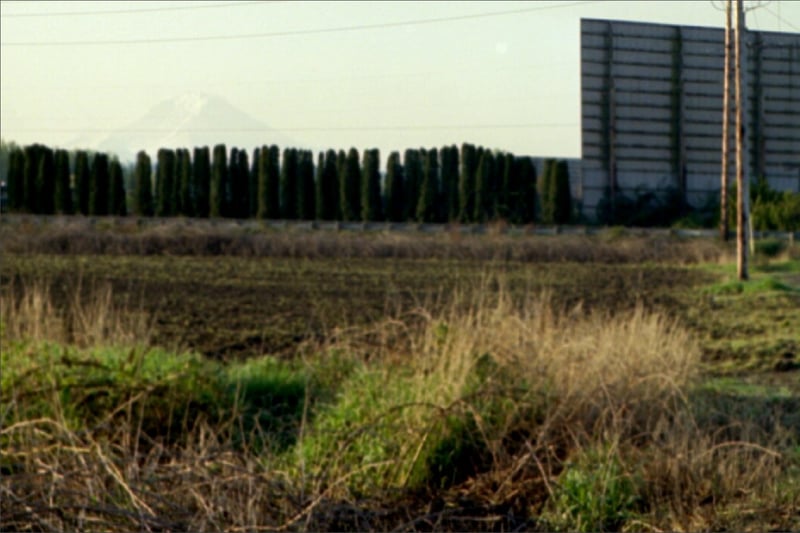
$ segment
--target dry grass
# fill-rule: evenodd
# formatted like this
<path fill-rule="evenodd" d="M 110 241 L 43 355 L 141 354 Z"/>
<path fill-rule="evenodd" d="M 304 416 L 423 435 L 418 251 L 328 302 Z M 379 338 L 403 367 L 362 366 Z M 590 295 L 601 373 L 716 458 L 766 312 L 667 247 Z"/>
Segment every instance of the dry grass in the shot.
<path fill-rule="evenodd" d="M 71 407 L 56 384 L 37 396 L 51 407 L 46 416 L 25 419 L 26 402 L 33 402 L 22 379 L 2 391 L 0 530 L 191 530 L 195 531 L 353 530 L 644 529 L 665 530 L 797 528 L 800 488 L 786 488 L 786 469 L 798 467 L 788 456 L 795 438 L 774 424 L 766 431 L 747 422 L 715 424 L 706 404 L 693 398 L 698 379 L 699 349 L 693 340 L 670 318 L 640 310 L 614 315 L 555 309 L 548 297 L 514 298 L 506 291 L 487 291 L 488 280 L 473 291 L 454 295 L 450 306 L 436 314 L 421 310 L 363 330 L 340 331 L 321 343 L 302 346 L 309 381 L 328 380 L 331 394 L 326 401 L 307 399 L 296 443 L 283 454 L 235 438 L 243 419 L 236 408 L 217 420 L 200 410 L 186 424 L 181 440 L 169 442 L 147 425 L 148 397 L 164 394 L 164 388 L 133 387 L 93 425 L 76 424 Z M 65 335 L 65 316 L 54 309 L 45 292 L 29 285 L 3 301 L 4 332 L 16 338 L 123 342 L 140 337 L 141 319 L 114 318 L 112 300 L 101 288 L 93 298 L 71 308 L 88 322 Z M 14 357 L 24 358 L 41 348 L 29 341 Z"/>

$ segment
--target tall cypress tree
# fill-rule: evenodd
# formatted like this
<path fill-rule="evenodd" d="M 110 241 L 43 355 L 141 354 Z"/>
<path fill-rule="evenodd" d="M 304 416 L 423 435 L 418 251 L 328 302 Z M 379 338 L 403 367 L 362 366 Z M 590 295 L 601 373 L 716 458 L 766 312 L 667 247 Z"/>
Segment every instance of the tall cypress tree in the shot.
<path fill-rule="evenodd" d="M 325 189 L 324 191 L 326 176 L 324 175 L 325 169 L 325 152 L 318 152 L 315 181 L 315 220 L 329 220 L 326 209 L 330 209 L 326 206 Z"/>
<path fill-rule="evenodd" d="M 423 167 L 423 174 L 419 197 L 417 205 L 416 217 L 419 222 L 432 222 L 437 221 L 437 200 L 439 189 L 439 177 L 438 150 L 434 148 L 426 152 Z"/>
<path fill-rule="evenodd" d="M 385 196 L 386 219 L 395 222 L 403 221 L 404 209 L 403 167 L 400 160 L 400 153 L 394 150 L 390 155 L 387 161 L 386 173 Z"/>
<path fill-rule="evenodd" d="M 570 222 L 572 212 L 570 182 L 568 166 L 566 160 L 559 160 L 555 167 L 554 177 L 550 185 L 552 192 L 551 194 L 553 207 L 553 222 L 556 224 L 566 224 Z"/>
<path fill-rule="evenodd" d="M 55 167 L 55 212 L 68 215 L 73 214 L 72 199 L 72 192 L 70 186 L 69 154 L 66 150 L 60 149 L 55 151 L 54 161 Z"/>
<path fill-rule="evenodd" d="M 420 186 L 422 178 L 422 166 L 420 156 L 420 151 L 416 149 L 406 149 L 404 153 L 404 181 L 403 220 L 407 221 L 414 220 L 417 214 L 417 207 L 419 200 Z"/>
<path fill-rule="evenodd" d="M 109 177 L 110 190 L 109 193 L 109 214 L 117 216 L 127 216 L 126 195 L 124 186 L 123 171 L 122 166 L 115 157 L 110 164 Z"/>
<path fill-rule="evenodd" d="M 164 217 L 175 215 L 174 209 L 176 202 L 174 197 L 175 189 L 175 173 L 176 165 L 175 160 L 176 158 L 174 150 L 162 148 L 157 152 L 157 172 L 156 170 L 157 181 L 156 215 Z"/>
<path fill-rule="evenodd" d="M 463 143 L 461 149 L 461 170 L 459 178 L 459 195 L 460 215 L 459 217 L 462 222 L 469 222 L 473 221 L 475 206 L 475 176 L 478 163 L 476 149 L 473 144 Z"/>
<path fill-rule="evenodd" d="M 24 209 L 25 193 L 25 182 L 24 177 L 25 157 L 24 152 L 19 146 L 12 146 L 9 156 L 9 166 L 7 180 L 8 210 L 14 212 Z"/>
<path fill-rule="evenodd" d="M 441 202 L 443 209 L 443 219 L 449 221 L 456 221 L 459 216 L 459 166 L 458 148 L 455 146 L 443 147 L 441 151 L 442 165 L 441 173 L 442 179 L 442 197 Z"/>
<path fill-rule="evenodd" d="M 553 198 L 555 175 L 557 164 L 555 159 L 548 158 L 543 163 L 543 169 L 539 187 L 540 213 L 542 222 L 546 224 L 555 224 L 554 214 L 556 210 L 553 202 Z"/>
<path fill-rule="evenodd" d="M 103 153 L 96 153 L 93 159 L 91 167 L 90 180 L 89 215 L 103 216 L 108 214 L 109 200 L 109 165 L 108 156 Z"/>
<path fill-rule="evenodd" d="M 280 168 L 279 164 L 280 152 L 278 147 L 274 145 L 268 147 L 264 145 L 261 150 L 259 161 L 258 200 L 259 204 L 258 213 L 258 217 L 262 219 L 275 219 L 280 217 Z"/>
<path fill-rule="evenodd" d="M 134 176 L 136 190 L 135 195 L 134 212 L 140 216 L 153 216 L 154 212 L 152 189 L 152 180 L 151 175 L 152 171 L 151 160 L 148 154 L 144 151 L 139 151 L 137 155 Z"/>
<path fill-rule="evenodd" d="M 297 207 L 297 218 L 303 220 L 310 220 L 314 218 L 315 214 L 315 198 L 314 175 L 313 153 L 306 150 L 300 150 L 298 154 L 297 179 L 296 195 Z"/>
<path fill-rule="evenodd" d="M 480 158 L 475 177 L 475 210 L 473 216 L 474 221 L 480 223 L 484 222 L 488 219 L 489 211 L 488 207 L 490 195 L 489 187 L 492 162 L 489 150 L 484 150 Z"/>
<path fill-rule="evenodd" d="M 191 158 L 189 150 L 184 148 L 177 150 L 176 154 L 177 162 L 176 176 L 178 184 L 177 214 L 182 214 L 188 216 L 194 216 L 193 177 Z"/>
<path fill-rule="evenodd" d="M 38 213 L 45 214 L 53 214 L 55 211 L 55 172 L 54 153 L 52 149 L 46 146 L 42 146 L 40 151 L 36 182 L 36 189 L 38 197 Z"/>
<path fill-rule="evenodd" d="M 194 216 L 201 217 L 209 217 L 209 204 L 210 184 L 211 180 L 210 173 L 210 151 L 208 147 L 194 147 L 192 170 L 193 210 Z"/>
<path fill-rule="evenodd" d="M 250 170 L 249 165 L 249 159 L 246 151 L 232 148 L 231 153 L 231 158 L 229 164 L 230 199 L 229 206 L 229 216 L 242 219 L 249 217 L 249 193 L 248 189 L 250 180 L 249 174 Z"/>
<path fill-rule="evenodd" d="M 90 179 L 90 165 L 88 153 L 85 151 L 77 151 L 75 159 L 75 199 L 76 209 L 80 214 L 89 215 Z"/>
<path fill-rule="evenodd" d="M 39 203 L 40 197 L 38 187 L 38 178 L 41 155 L 43 145 L 35 144 L 24 147 L 24 152 L 23 191 L 23 211 L 31 213 L 39 213 Z"/>
<path fill-rule="evenodd" d="M 517 223 L 530 223 L 538 220 L 537 206 L 537 195 L 536 170 L 531 157 L 521 157 L 516 160 L 517 174 L 517 188 L 518 192 L 517 209 Z"/>
<path fill-rule="evenodd" d="M 259 183 L 258 185 L 260 169 L 261 149 L 257 147 L 253 150 L 252 165 L 249 175 L 248 192 L 249 213 L 248 214 L 248 218 L 254 218 L 258 215 L 259 205 Z"/>
<path fill-rule="evenodd" d="M 227 178 L 227 152 L 224 144 L 217 144 L 213 150 L 213 164 L 212 169 L 209 200 L 210 204 L 209 209 L 209 216 L 214 217 L 220 217 L 224 216 L 225 197 Z"/>
<path fill-rule="evenodd" d="M 363 221 L 376 221 L 382 219 L 382 206 L 380 186 L 380 154 L 378 149 L 366 149 L 363 154 L 363 169 L 361 179 L 361 217 Z"/>
<path fill-rule="evenodd" d="M 335 150 L 329 148 L 324 155 L 320 153 L 320 168 L 318 169 L 317 192 L 317 201 L 316 206 L 317 218 L 321 220 L 335 220 L 339 218 L 339 213 L 340 205 L 339 196 L 340 190 L 338 178 L 337 161 L 337 154 Z"/>
<path fill-rule="evenodd" d="M 281 217 L 285 219 L 296 219 L 297 215 L 297 181 L 298 159 L 298 151 L 292 147 L 284 149 L 281 163 L 280 176 Z"/>
<path fill-rule="evenodd" d="M 340 195 L 342 219 L 346 221 L 351 221 L 358 220 L 361 211 L 360 198 L 361 194 L 360 187 L 360 179 L 361 171 L 360 167 L 359 154 L 357 148 L 351 148 L 347 153 L 343 168 L 343 175 L 340 184 Z"/>

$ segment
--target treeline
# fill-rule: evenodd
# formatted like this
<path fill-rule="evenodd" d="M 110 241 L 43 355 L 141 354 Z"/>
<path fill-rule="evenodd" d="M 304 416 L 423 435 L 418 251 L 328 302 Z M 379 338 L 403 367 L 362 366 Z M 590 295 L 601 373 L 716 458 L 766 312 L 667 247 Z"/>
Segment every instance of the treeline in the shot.
<path fill-rule="evenodd" d="M 127 209 L 124 173 L 119 161 L 101 153 L 75 152 L 72 168 L 68 152 L 36 144 L 22 148 L 13 146 L 9 154 L 7 180 L 8 210 L 42 214 L 126 215 L 129 211 L 140 216 L 173 216 L 355 221 L 484 222 L 501 219 L 517 224 L 536 222 L 564 224 L 570 221 L 572 210 L 567 161 L 546 160 L 539 180 L 532 159 L 464 143 L 459 149 L 456 145 L 427 149 L 410 149 L 389 154 L 382 175 L 378 149 L 320 152 L 315 160 L 312 151 L 265 145 L 249 153 L 234 147 L 228 150 L 225 145 L 187 149 L 160 149 L 153 161 L 145 151 L 139 152 L 127 183 L 132 183 Z"/>

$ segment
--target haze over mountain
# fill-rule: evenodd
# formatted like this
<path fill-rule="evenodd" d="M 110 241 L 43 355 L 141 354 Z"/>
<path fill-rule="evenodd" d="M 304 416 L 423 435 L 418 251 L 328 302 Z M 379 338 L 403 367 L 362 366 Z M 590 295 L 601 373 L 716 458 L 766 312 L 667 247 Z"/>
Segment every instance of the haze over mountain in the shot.
<path fill-rule="evenodd" d="M 224 143 L 228 149 L 235 147 L 251 152 L 256 146 L 276 144 L 282 149 L 286 147 L 306 148 L 304 144 L 272 128 L 218 96 L 197 92 L 191 92 L 163 101 L 149 110 L 138 120 L 107 134 L 84 134 L 72 140 L 67 145 L 117 154 L 122 161 L 133 161 L 137 152 L 143 149 L 154 159 L 159 148 L 186 148 L 191 150 L 196 146 L 208 146 L 213 149 L 214 145 Z"/>

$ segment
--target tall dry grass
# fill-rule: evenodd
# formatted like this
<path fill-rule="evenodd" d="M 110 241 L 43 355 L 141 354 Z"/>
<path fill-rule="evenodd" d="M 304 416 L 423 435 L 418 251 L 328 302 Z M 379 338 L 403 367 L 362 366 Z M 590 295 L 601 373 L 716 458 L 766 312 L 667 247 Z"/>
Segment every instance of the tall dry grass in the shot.
<path fill-rule="evenodd" d="M 51 415 L 30 419 L 15 417 L 28 399 L 24 380 L 13 381 L 17 390 L 4 390 L 0 437 L 4 449 L 0 487 L 0 530 L 210 530 L 215 531 L 580 529 L 677 530 L 796 527 L 800 492 L 784 490 L 787 436 L 778 426 L 766 433 L 746 424 L 715 423 L 693 394 L 699 379 L 698 346 L 672 318 L 638 309 L 616 315 L 555 308 L 546 295 L 526 298 L 483 287 L 453 295 L 451 305 L 441 312 L 422 310 L 365 329 L 340 331 L 319 344 L 302 347 L 310 380 L 327 381 L 330 394 L 323 400 L 307 401 L 295 445 L 282 455 L 235 437 L 242 420 L 236 409 L 220 420 L 198 410 L 179 441 L 168 441 L 147 425 L 147 395 L 162 395 L 165 389 L 135 387 L 107 410 L 106 423 L 77 427 L 62 390 L 52 389 L 38 392 L 52 407 Z M 64 319 L 41 289 L 29 287 L 2 308 L 17 313 L 8 332 L 19 338 L 64 335 Z M 83 303 L 85 319 L 101 322 L 65 338 L 95 339 L 131 339 L 137 320 L 126 336 L 115 337 L 107 321 L 114 307 L 104 291 Z M 33 327 L 32 318 L 47 326 Z"/>

